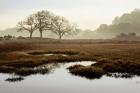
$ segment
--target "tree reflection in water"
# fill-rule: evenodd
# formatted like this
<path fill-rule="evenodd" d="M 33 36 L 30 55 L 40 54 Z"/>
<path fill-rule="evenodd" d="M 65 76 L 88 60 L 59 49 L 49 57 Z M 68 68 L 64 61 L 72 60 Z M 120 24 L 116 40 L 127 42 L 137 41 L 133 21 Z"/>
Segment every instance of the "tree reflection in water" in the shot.
<path fill-rule="evenodd" d="M 37 66 L 39 67 L 28 68 L 30 67 L 26 68 L 16 68 L 11 72 L 11 70 L 8 71 L 10 72 L 6 72 L 7 73 L 15 73 L 13 74 L 8 78 L 4 80 L 10 82 L 19 82 L 23 80 L 28 76 L 35 74 L 39 74 L 44 75 L 48 74 L 53 73 L 56 68 L 61 68 L 59 67 L 63 66 L 63 69 L 66 70 L 65 65 L 66 64 L 68 64 L 68 67 L 73 67 L 74 65 L 75 64 L 64 63 L 46 63 L 48 64 Z M 136 77 L 136 75 L 129 73 L 120 73 L 116 72 L 112 73 L 106 73 L 100 69 L 96 67 L 97 68 L 92 69 L 90 68 L 90 64 L 89 66 L 82 66 L 81 65 L 82 69 L 74 68 L 69 69 L 69 73 L 74 76 L 78 76 L 84 78 L 92 80 L 97 79 L 99 79 L 103 77 L 101 76 L 105 76 L 117 78 L 133 78 L 135 75 Z M 85 69 L 85 67 L 88 68 L 90 69 Z M 2 72 L 1 70 L 1 73 L 5 73 L 5 72 Z M 75 62 L 76 65 L 77 63 Z M 83 71 L 84 69 L 84 73 Z M 77 70 L 74 70 L 75 69 Z"/>

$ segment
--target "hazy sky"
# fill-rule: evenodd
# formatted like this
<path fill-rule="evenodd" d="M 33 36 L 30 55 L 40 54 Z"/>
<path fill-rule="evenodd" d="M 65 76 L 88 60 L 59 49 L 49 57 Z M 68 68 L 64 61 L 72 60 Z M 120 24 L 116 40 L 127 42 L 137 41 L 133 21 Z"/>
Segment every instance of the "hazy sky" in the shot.
<path fill-rule="evenodd" d="M 70 20 L 72 22 L 74 22 L 78 24 L 80 28 L 87 29 L 96 29 L 99 25 L 103 23 L 110 24 L 114 17 L 118 15 L 119 16 L 123 14 L 124 13 L 129 12 L 135 9 L 136 8 L 140 8 L 140 0 L 0 0 L 0 30 L 7 28 L 15 27 L 18 21 L 22 20 L 23 19 L 27 17 L 28 15 L 40 10 L 47 10 L 51 11 L 56 14 L 63 16 Z"/>

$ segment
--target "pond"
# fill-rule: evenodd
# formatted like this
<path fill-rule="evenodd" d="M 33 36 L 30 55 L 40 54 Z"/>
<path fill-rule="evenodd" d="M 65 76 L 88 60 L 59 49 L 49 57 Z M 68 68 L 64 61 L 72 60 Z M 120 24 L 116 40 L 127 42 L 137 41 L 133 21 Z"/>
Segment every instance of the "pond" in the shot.
<path fill-rule="evenodd" d="M 140 91 L 140 77 L 134 76 L 136 77 L 130 78 L 115 78 L 113 75 L 112 77 L 105 75 L 98 79 L 90 79 L 83 77 L 73 75 L 69 73 L 68 67 L 77 64 L 81 64 L 85 66 L 91 65 L 92 64 L 96 62 L 84 61 L 84 62 L 80 62 L 62 63 L 51 63 L 38 67 L 39 68 L 45 67 L 49 69 L 50 70 L 46 73 L 42 74 L 34 74 L 26 76 L 17 76 L 13 74 L 5 74 L 1 73 L 0 76 L 0 93 L 139 93 Z M 33 68 L 36 69 L 38 68 Z"/>
<path fill-rule="evenodd" d="M 40 56 L 52 56 L 56 55 L 63 56 L 69 56 L 66 54 L 59 54 L 47 53 L 48 54 L 43 54 Z"/>
<path fill-rule="evenodd" d="M 71 56 L 74 55 L 72 56 L 77 55 L 80 53 L 78 52 L 68 51 L 62 52 L 58 51 L 48 52 L 41 51 L 43 52 L 39 51 L 34 52 L 36 51 L 32 52 L 27 53 L 27 54 L 35 56 Z"/>

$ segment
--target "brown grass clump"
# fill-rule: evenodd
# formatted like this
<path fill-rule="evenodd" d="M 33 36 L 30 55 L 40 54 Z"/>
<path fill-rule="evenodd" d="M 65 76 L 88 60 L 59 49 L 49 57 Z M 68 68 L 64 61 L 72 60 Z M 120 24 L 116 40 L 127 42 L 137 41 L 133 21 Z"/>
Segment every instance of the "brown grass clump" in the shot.
<path fill-rule="evenodd" d="M 127 73 L 135 75 L 140 75 L 140 63 L 133 62 L 127 61 L 129 62 L 125 61 L 118 60 L 118 61 L 107 62 L 101 63 L 103 62 L 98 62 L 92 65 L 93 66 L 99 67 L 103 69 L 106 73 Z"/>
<path fill-rule="evenodd" d="M 31 68 L 19 68 L 21 69 L 16 69 L 15 72 L 17 75 L 27 76 L 33 74 L 38 73 Z"/>
<path fill-rule="evenodd" d="M 68 68 L 71 74 L 72 73 L 74 75 L 76 75 L 88 78 L 89 79 L 99 78 L 104 74 L 104 70 L 103 72 L 102 68 L 97 67 L 85 66 L 79 65 L 76 65 L 72 66 L 68 67 Z"/>
<path fill-rule="evenodd" d="M 85 67 L 85 66 L 78 64 L 71 66 L 67 68 L 67 69 L 71 70 L 80 68 Z"/>

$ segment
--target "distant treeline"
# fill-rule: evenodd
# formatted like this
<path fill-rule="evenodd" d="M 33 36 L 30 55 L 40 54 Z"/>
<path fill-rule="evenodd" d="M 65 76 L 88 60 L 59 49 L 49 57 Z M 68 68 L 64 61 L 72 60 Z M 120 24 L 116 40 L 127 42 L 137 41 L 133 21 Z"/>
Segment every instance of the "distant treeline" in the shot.
<path fill-rule="evenodd" d="M 130 13 L 126 13 L 119 17 L 118 16 L 113 20 L 111 25 L 103 24 L 102 23 L 96 31 L 98 31 L 98 33 L 103 34 L 109 37 L 115 36 L 121 34 L 119 33 L 124 33 L 126 34 L 131 33 L 135 33 L 139 35 L 140 35 L 140 9 L 136 9 Z"/>
<path fill-rule="evenodd" d="M 136 33 L 132 33 L 124 34 L 126 33 L 121 33 L 114 38 L 114 39 L 121 40 L 140 40 L 140 36 L 137 36 Z"/>

